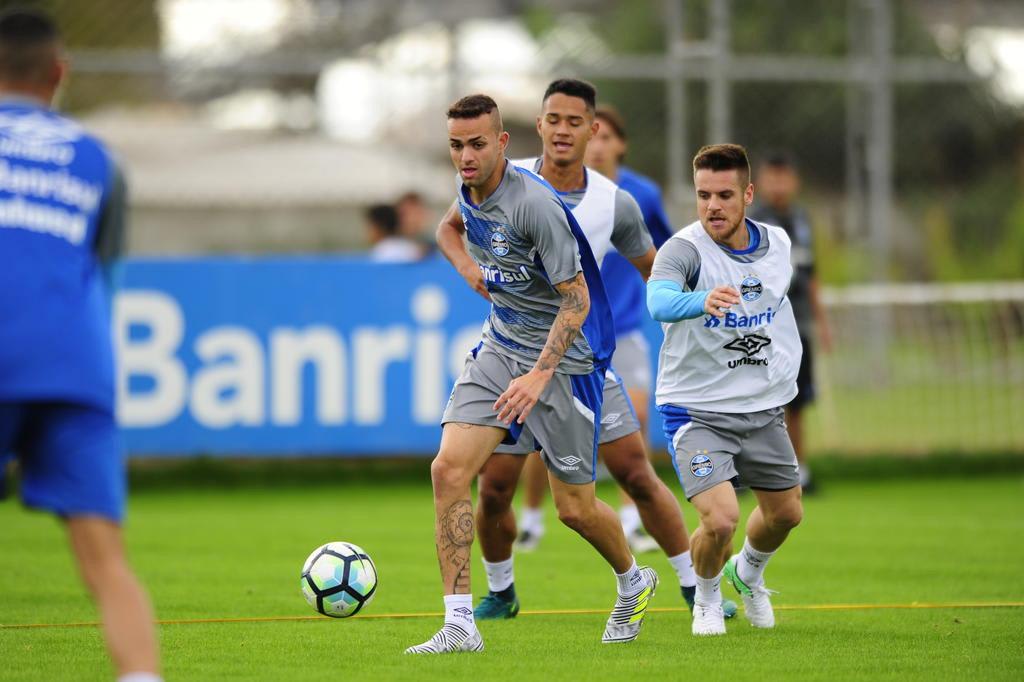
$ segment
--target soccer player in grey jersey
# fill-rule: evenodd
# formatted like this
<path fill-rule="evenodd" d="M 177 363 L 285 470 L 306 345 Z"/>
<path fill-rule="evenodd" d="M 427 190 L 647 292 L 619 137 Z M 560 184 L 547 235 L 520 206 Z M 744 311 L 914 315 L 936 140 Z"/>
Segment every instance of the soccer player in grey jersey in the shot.
<path fill-rule="evenodd" d="M 659 360 L 657 399 L 675 465 L 686 494 L 700 514 L 700 525 L 690 541 L 698 579 L 692 631 L 697 635 L 725 635 L 720 582 L 722 570 L 743 598 L 746 617 L 754 627 L 773 628 L 774 615 L 762 573 L 767 562 L 802 518 L 801 494 L 795 453 L 785 428 L 782 409 L 795 395 L 801 349 L 792 307 L 786 295 L 792 274 L 789 238 L 781 228 L 756 224 L 744 215 L 754 196 L 746 150 L 737 145 L 716 145 L 701 149 L 693 161 L 699 220 L 672 236 L 659 251 L 648 286 L 648 306 L 653 318 L 664 323 L 665 338 Z M 754 490 L 758 503 L 748 519 L 742 552 L 729 558 L 740 511 L 732 483 L 737 480 Z"/>
<path fill-rule="evenodd" d="M 633 641 L 638 634 L 657 583 L 654 570 L 636 566 L 614 511 L 596 498 L 593 474 L 605 372 L 614 346 L 611 318 L 594 257 L 571 213 L 540 178 L 511 164 L 503 155 L 508 141 L 495 101 L 481 94 L 460 99 L 448 112 L 449 153 L 460 175 L 459 198 L 451 210 L 461 214 L 467 240 L 460 251 L 449 243 L 454 239 L 461 243 L 462 234 L 439 230 L 439 242 L 449 241 L 445 252 L 464 277 L 475 270 L 482 276 L 474 281 L 493 303 L 481 344 L 474 350 L 454 388 L 442 420 L 443 430 L 439 452 L 431 466 L 436 518 L 435 533 L 445 601 L 445 625 L 430 640 L 406 650 L 411 654 L 431 654 L 483 650 L 483 642 L 475 622 L 470 591 L 470 556 L 475 527 L 469 485 L 500 442 L 514 443 L 526 428 L 544 447 L 554 496 L 565 523 L 586 538 L 610 564 L 617 576 L 618 596 L 601 640 L 608 643 Z"/>
<path fill-rule="evenodd" d="M 577 219 L 599 263 L 612 246 L 629 259 L 644 278 L 650 274 L 655 252 L 636 200 L 601 175 L 583 166 L 583 155 L 596 127 L 594 119 L 596 92 L 591 84 L 571 79 L 559 79 L 550 84 L 543 98 L 537 127 L 543 144 L 543 156 L 523 163 L 548 181 Z M 654 471 L 648 459 L 643 435 L 628 396 L 613 367 L 604 389 L 604 412 L 599 439 L 600 455 L 617 482 L 637 501 L 643 522 L 663 549 L 677 574 L 684 599 L 692 604 L 696 578 L 693 571 L 686 528 L 677 499 Z M 502 447 L 488 460 L 481 472 L 477 523 L 489 591 L 474 610 L 477 619 L 513 618 L 520 608 L 514 585 L 513 542 L 516 537 L 516 518 L 512 511 L 512 499 L 527 456 L 536 445 L 520 443 L 521 447 Z M 458 215 L 453 215 L 452 230 L 462 225 Z"/>

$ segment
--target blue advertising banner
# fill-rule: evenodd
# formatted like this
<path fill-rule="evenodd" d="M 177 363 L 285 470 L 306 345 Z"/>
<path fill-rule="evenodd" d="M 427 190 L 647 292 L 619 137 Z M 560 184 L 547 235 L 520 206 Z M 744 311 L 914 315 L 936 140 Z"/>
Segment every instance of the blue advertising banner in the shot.
<path fill-rule="evenodd" d="M 429 454 L 435 452 L 440 437 L 439 420 L 468 351 L 477 344 L 489 304 L 471 290 L 442 258 L 412 264 L 384 265 L 346 257 L 283 257 L 279 258 L 213 258 L 170 260 L 130 260 L 124 263 L 114 307 L 114 331 L 119 360 L 118 413 L 128 451 L 134 455 L 232 454 L 237 455 Z"/>

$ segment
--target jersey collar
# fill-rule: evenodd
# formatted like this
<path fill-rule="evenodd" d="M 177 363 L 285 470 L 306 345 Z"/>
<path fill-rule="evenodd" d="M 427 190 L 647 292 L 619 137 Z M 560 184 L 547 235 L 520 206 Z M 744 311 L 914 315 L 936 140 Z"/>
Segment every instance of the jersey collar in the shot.
<path fill-rule="evenodd" d="M 745 218 L 745 222 L 748 232 L 749 243 L 747 248 L 740 250 L 735 250 L 728 247 L 724 247 L 726 251 L 734 255 L 748 255 L 755 252 L 760 245 L 760 232 L 755 224 L 749 218 Z"/>

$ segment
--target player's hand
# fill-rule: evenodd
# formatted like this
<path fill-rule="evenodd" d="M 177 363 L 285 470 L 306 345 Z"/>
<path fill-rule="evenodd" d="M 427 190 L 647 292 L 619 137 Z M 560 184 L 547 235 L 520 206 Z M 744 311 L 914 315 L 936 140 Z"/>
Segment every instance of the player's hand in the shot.
<path fill-rule="evenodd" d="M 704 307 L 705 312 L 716 317 L 723 318 L 727 310 L 733 305 L 739 304 L 740 300 L 739 292 L 734 288 L 730 286 L 720 286 L 715 288 L 710 292 L 705 300 Z"/>
<path fill-rule="evenodd" d="M 527 417 L 552 378 L 554 370 L 540 370 L 535 368 L 526 374 L 512 380 L 504 393 L 499 396 L 492 408 L 498 412 L 498 419 L 507 424 L 511 424 L 513 420 L 520 424 L 524 423 Z"/>
<path fill-rule="evenodd" d="M 459 273 L 474 291 L 489 301 L 491 300 L 488 290 L 481 271 L 477 265 L 474 263 L 469 266 L 460 268 Z"/>

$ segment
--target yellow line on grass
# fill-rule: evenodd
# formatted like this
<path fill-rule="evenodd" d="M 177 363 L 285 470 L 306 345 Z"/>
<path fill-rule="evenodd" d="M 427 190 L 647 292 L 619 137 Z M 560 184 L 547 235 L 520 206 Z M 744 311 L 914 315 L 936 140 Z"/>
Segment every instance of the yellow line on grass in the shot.
<path fill-rule="evenodd" d="M 916 602 L 905 604 L 828 604 L 806 605 L 776 605 L 773 609 L 781 611 L 819 611 L 830 610 L 843 611 L 864 610 L 963 609 L 1007 608 L 1024 608 L 1024 602 L 993 602 L 921 603 Z M 324 621 L 324 616 L 288 616 L 163 620 L 156 621 L 160 625 L 182 625 L 232 623 L 285 622 L 304 621 Z M 29 629 L 95 627 L 100 626 L 98 622 L 66 623 L 0 624 L 0 630 L 9 629 Z M 609 609 L 556 609 L 546 610 L 521 611 L 519 615 L 524 616 L 578 615 L 594 615 L 607 613 Z M 443 612 L 421 612 L 423 613 L 367 614 L 358 616 L 359 620 L 374 619 L 406 619 L 443 617 Z M 650 608 L 648 611 L 670 613 L 688 611 L 681 607 Z"/>

